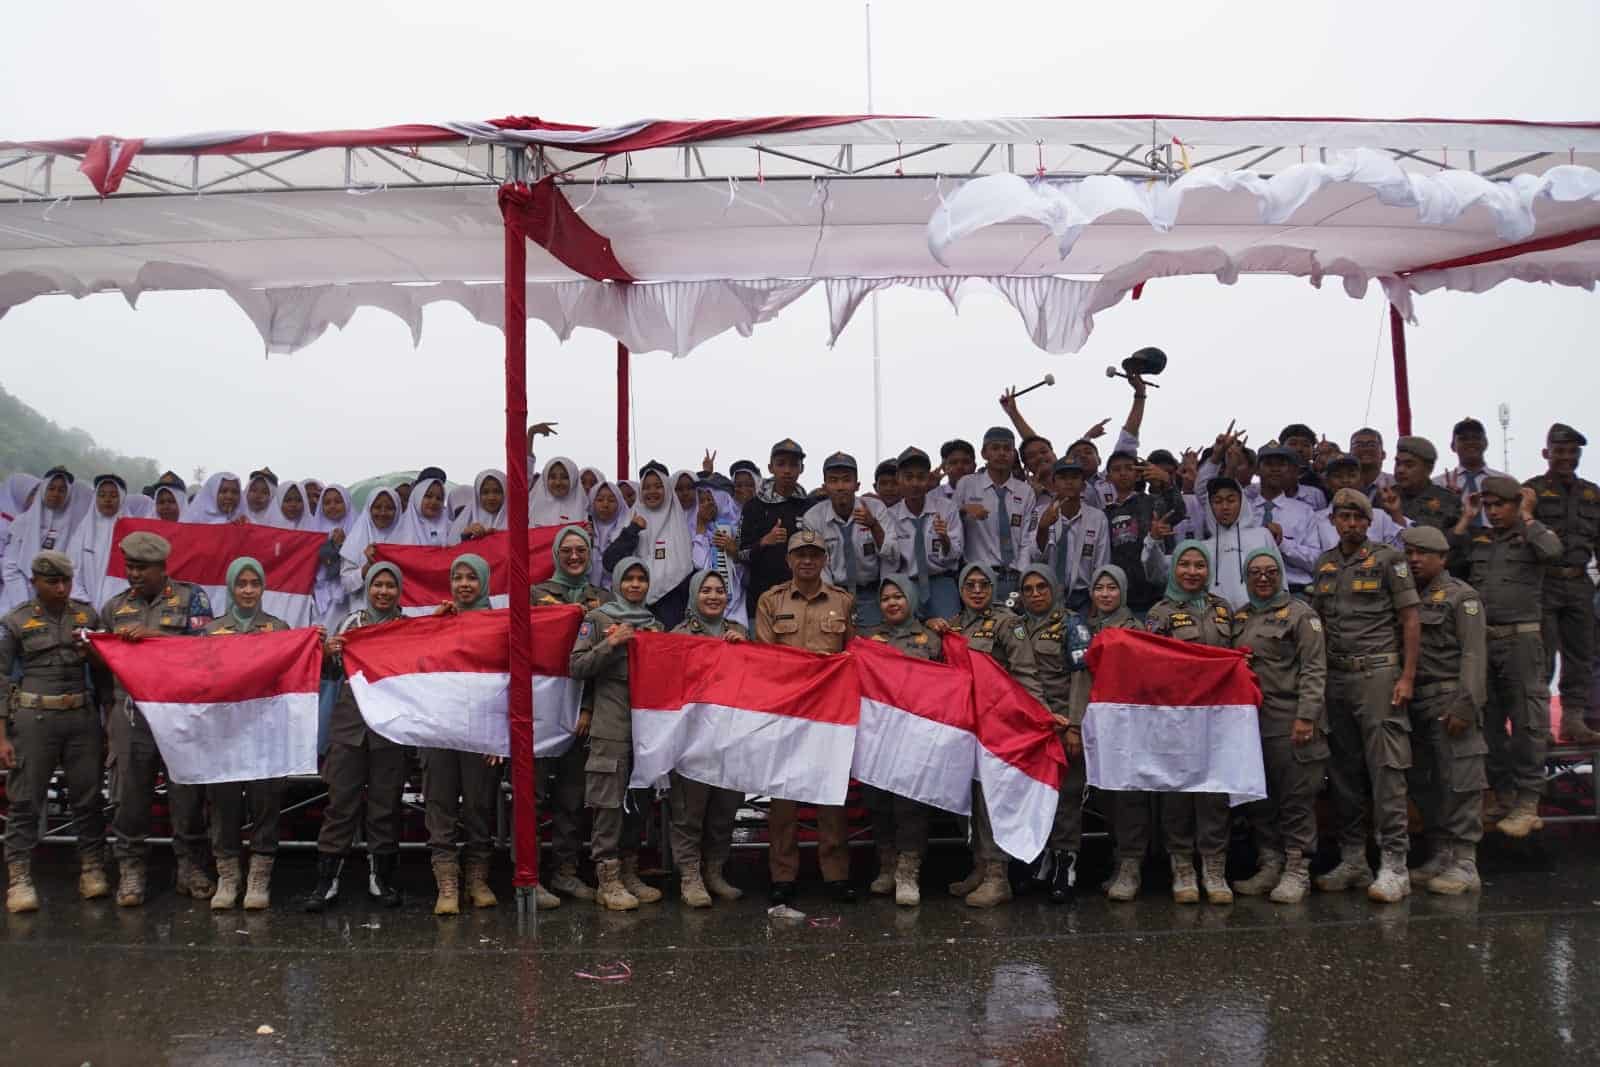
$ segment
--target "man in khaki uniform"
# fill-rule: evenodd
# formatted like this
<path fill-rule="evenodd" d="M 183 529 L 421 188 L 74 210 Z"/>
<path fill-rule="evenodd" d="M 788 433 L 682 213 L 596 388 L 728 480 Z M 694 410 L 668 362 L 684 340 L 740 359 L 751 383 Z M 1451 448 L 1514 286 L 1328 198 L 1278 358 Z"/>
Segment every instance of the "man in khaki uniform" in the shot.
<path fill-rule="evenodd" d="M 91 657 L 81 631 L 103 629 L 93 605 L 68 597 L 74 569 L 70 558 L 56 550 L 39 552 L 30 564 L 34 596 L 0 620 L 0 733 L 0 767 L 10 770 L 5 783 L 9 806 L 5 837 L 5 856 L 8 868 L 7 910 L 14 913 L 37 911 L 38 901 L 31 874 L 31 857 L 39 835 L 39 813 L 45 801 L 50 776 L 58 763 L 63 767 L 72 803 L 80 862 L 79 894 L 86 900 L 107 896 L 102 783 L 104 749 L 99 709 L 112 701 L 111 676 Z M 13 687 L 9 675 L 18 659 L 22 666 L 21 680 Z M 84 667 L 89 666 L 93 677 L 92 691 Z"/>
<path fill-rule="evenodd" d="M 1318 558 L 1311 589 L 1312 603 L 1324 625 L 1327 650 L 1327 700 L 1332 758 L 1328 774 L 1340 826 L 1341 864 L 1313 881 L 1318 890 L 1333 891 L 1367 887 L 1371 899 L 1393 903 L 1409 893 L 1406 772 L 1411 766 L 1408 707 L 1412 697 L 1420 643 L 1419 599 L 1407 563 L 1394 548 L 1367 539 L 1373 508 L 1363 492 L 1344 488 L 1335 494 L 1330 513 L 1341 542 Z M 1374 883 L 1366 856 L 1366 822 L 1370 810 L 1382 856 L 1379 878 Z"/>
<path fill-rule="evenodd" d="M 1542 827 L 1536 808 L 1544 786 L 1544 761 L 1549 732 L 1549 694 L 1541 632 L 1543 615 L 1543 573 L 1563 558 L 1560 538 L 1535 518 L 1535 494 L 1507 476 L 1485 477 L 1479 496 L 1489 524 L 1474 531 L 1467 545 L 1471 583 L 1482 599 L 1487 625 L 1489 778 L 1497 799 L 1487 818 L 1498 822 L 1501 832 L 1518 839 Z M 1473 516 L 1463 515 L 1453 531 L 1458 539 L 1465 539 Z"/>
<path fill-rule="evenodd" d="M 1461 500 L 1457 494 L 1435 484 L 1430 480 L 1438 457 L 1436 447 L 1425 438 L 1414 436 L 1399 437 L 1396 448 L 1394 488 L 1399 496 L 1404 515 L 1417 525 L 1428 525 L 1447 532 L 1455 526 L 1463 511 Z"/>
<path fill-rule="evenodd" d="M 755 640 L 827 654 L 842 652 L 855 635 L 853 620 L 855 602 L 852 594 L 822 581 L 827 552 L 823 537 L 814 530 L 801 529 L 789 537 L 787 556 L 792 578 L 766 591 L 758 600 L 754 622 Z M 772 797 L 768 814 L 769 866 L 772 881 L 771 898 L 775 904 L 793 900 L 799 867 L 796 801 Z M 817 806 L 818 860 L 826 886 L 837 900 L 856 900 L 856 891 L 849 883 L 848 825 L 843 806 L 821 805 Z"/>
<path fill-rule="evenodd" d="M 1480 889 L 1475 853 L 1483 828 L 1481 793 L 1485 786 L 1484 755 L 1488 748 L 1480 723 L 1486 696 L 1485 612 L 1476 590 L 1445 572 L 1450 545 L 1440 530 L 1421 526 L 1405 530 L 1406 554 L 1421 596 L 1422 639 L 1416 689 L 1411 711 L 1414 758 L 1412 784 L 1432 851 L 1427 862 L 1409 872 L 1410 884 L 1438 894 L 1453 895 Z"/>

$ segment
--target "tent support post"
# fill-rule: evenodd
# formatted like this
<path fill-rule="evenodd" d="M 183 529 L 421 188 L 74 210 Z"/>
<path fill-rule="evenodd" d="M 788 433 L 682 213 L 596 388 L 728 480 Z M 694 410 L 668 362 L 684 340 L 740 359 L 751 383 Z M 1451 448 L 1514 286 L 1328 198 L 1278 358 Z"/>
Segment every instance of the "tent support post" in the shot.
<path fill-rule="evenodd" d="M 1389 304 L 1389 316 L 1392 348 L 1398 434 L 1406 437 L 1412 433 L 1412 424 L 1407 363 L 1405 322 L 1400 312 L 1394 305 Z"/>
<path fill-rule="evenodd" d="M 629 434 L 630 398 L 630 351 L 620 340 L 616 347 L 617 373 L 616 413 L 617 459 L 617 478 L 628 479 L 630 442 Z"/>
<path fill-rule="evenodd" d="M 533 706 L 528 532 L 526 338 L 526 238 L 518 228 L 507 223 L 504 228 L 505 368 L 505 433 L 508 522 L 507 589 L 511 606 L 508 629 L 510 682 L 508 707 L 513 803 L 514 879 L 519 916 L 535 912 L 536 888 L 539 882 L 539 843 L 533 757 Z M 509 180 L 519 181 L 526 160 L 516 153 Z"/>

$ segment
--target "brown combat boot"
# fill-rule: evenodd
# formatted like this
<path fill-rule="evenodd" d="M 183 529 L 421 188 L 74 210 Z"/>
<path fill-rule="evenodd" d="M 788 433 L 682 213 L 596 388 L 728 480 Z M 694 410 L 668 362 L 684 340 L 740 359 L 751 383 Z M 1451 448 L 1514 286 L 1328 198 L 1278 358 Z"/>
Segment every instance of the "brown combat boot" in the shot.
<path fill-rule="evenodd" d="M 743 891 L 729 883 L 724 876 L 724 860 L 706 860 L 702 866 L 702 879 L 707 890 L 716 898 L 729 901 L 742 899 Z"/>
<path fill-rule="evenodd" d="M 80 864 L 80 874 L 78 886 L 81 899 L 86 900 L 102 899 L 110 895 L 110 888 L 106 873 L 104 857 L 99 855 L 91 855 L 82 857 Z"/>
<path fill-rule="evenodd" d="M 177 895 L 191 897 L 198 900 L 208 899 L 214 894 L 216 886 L 202 865 L 196 863 L 188 857 L 182 857 L 178 859 L 175 891 Z"/>
<path fill-rule="evenodd" d="M 1452 862 L 1446 869 L 1426 884 L 1427 892 L 1439 895 L 1456 895 L 1481 891 L 1481 882 L 1476 865 L 1476 848 L 1473 844 L 1459 843 L 1448 849 Z"/>
<path fill-rule="evenodd" d="M 621 863 L 620 880 L 628 892 L 640 903 L 653 903 L 662 900 L 662 892 L 644 883 L 638 875 L 638 857 L 636 852 L 623 853 Z"/>
<path fill-rule="evenodd" d="M 1126 902 L 1136 899 L 1140 891 L 1142 880 L 1141 861 L 1129 858 L 1118 859 L 1116 873 L 1105 890 L 1108 900 Z"/>
<path fill-rule="evenodd" d="M 560 907 L 562 902 L 560 897 L 546 889 L 543 884 L 534 885 L 535 909 L 540 911 L 553 910 Z"/>
<path fill-rule="evenodd" d="M 474 859 L 467 862 L 465 866 L 465 892 L 476 909 L 495 907 L 498 902 L 496 896 L 488 885 L 489 861 L 484 859 Z"/>
<path fill-rule="evenodd" d="M 621 869 L 622 865 L 620 860 L 600 861 L 596 868 L 597 878 L 599 886 L 596 896 L 597 903 L 608 910 L 618 911 L 635 910 L 639 905 L 639 900 L 626 888 L 621 879 Z"/>
<path fill-rule="evenodd" d="M 1590 728 L 1583 720 L 1581 716 L 1575 715 L 1563 716 L 1559 731 L 1560 743 L 1588 745 L 1600 742 L 1600 733 Z"/>
<path fill-rule="evenodd" d="M 1270 893 L 1280 880 L 1285 866 L 1285 854 L 1276 850 L 1262 848 L 1259 853 L 1257 870 L 1250 878 L 1233 883 L 1233 891 L 1244 896 L 1258 896 Z"/>
<path fill-rule="evenodd" d="M 1542 829 L 1543 823 L 1537 812 L 1538 794 L 1528 791 L 1519 794 L 1509 812 L 1498 821 L 1499 832 L 1514 839 L 1525 838 L 1535 831 Z"/>
<path fill-rule="evenodd" d="M 1449 846 L 1436 840 L 1430 842 L 1431 852 L 1429 859 L 1420 866 L 1408 869 L 1408 877 L 1413 889 L 1424 887 L 1434 878 L 1450 867 L 1454 860 Z"/>
<path fill-rule="evenodd" d="M 31 860 L 27 858 L 9 860 L 8 867 L 9 880 L 6 897 L 6 909 L 10 913 L 36 912 L 40 906 L 31 873 Z"/>
<path fill-rule="evenodd" d="M 1377 878 L 1367 889 L 1368 899 L 1384 903 L 1396 903 L 1410 894 L 1411 884 L 1406 867 L 1406 858 L 1404 853 L 1384 853 L 1381 859 L 1379 872 Z"/>
<path fill-rule="evenodd" d="M 917 907 L 920 903 L 920 889 L 919 882 L 922 857 L 914 852 L 903 852 L 898 855 L 897 863 L 893 873 L 895 903 L 904 907 Z"/>
<path fill-rule="evenodd" d="M 230 910 L 237 904 L 241 888 L 240 881 L 240 859 L 236 857 L 222 857 L 217 858 L 218 880 L 210 900 L 210 909 L 215 910 Z"/>
<path fill-rule="evenodd" d="M 1225 878 L 1226 854 L 1218 854 L 1201 856 L 1201 882 L 1208 902 L 1217 905 L 1231 905 L 1234 901 L 1234 895 Z"/>
<path fill-rule="evenodd" d="M 1172 887 L 1172 895 L 1175 902 L 1183 904 L 1195 904 L 1199 902 L 1199 891 L 1192 853 L 1174 853 L 1169 856 L 1173 878 Z"/>
<path fill-rule="evenodd" d="M 1316 890 L 1328 892 L 1338 892 L 1369 887 L 1373 882 L 1373 876 L 1367 860 L 1365 846 L 1342 847 L 1340 864 L 1313 880 Z"/>
<path fill-rule="evenodd" d="M 896 884 L 895 876 L 898 854 L 895 849 L 879 847 L 877 851 L 879 865 L 877 875 L 869 886 L 869 894 L 886 896 L 894 893 Z"/>
<path fill-rule="evenodd" d="M 270 881 L 276 857 L 270 855 L 252 854 L 249 864 L 243 906 L 245 910 L 266 910 L 270 905 Z"/>
<path fill-rule="evenodd" d="M 595 891 L 579 878 L 576 862 L 570 861 L 560 864 L 555 874 L 543 884 L 556 893 L 586 901 L 595 899 Z"/>
<path fill-rule="evenodd" d="M 437 889 L 436 901 L 433 912 L 436 916 L 455 915 L 459 914 L 459 890 L 460 868 L 458 860 L 452 856 L 434 856 L 432 863 L 432 867 Z"/>
<path fill-rule="evenodd" d="M 1291 849 L 1286 851 L 1283 870 L 1279 881 L 1268 896 L 1273 903 L 1290 904 L 1302 903 L 1310 888 L 1309 861 L 1301 852 Z"/>
<path fill-rule="evenodd" d="M 680 896 L 684 904 L 692 908 L 708 908 L 712 906 L 713 901 L 702 879 L 699 863 L 684 863 L 680 869 Z"/>
<path fill-rule="evenodd" d="M 1482 813 L 1483 829 L 1487 832 L 1495 829 L 1499 821 L 1508 814 L 1515 802 L 1515 793 L 1503 793 L 1497 790 L 1485 796 Z"/>
<path fill-rule="evenodd" d="M 120 907 L 140 907 L 144 902 L 146 890 L 146 868 L 143 860 L 138 858 L 127 858 L 119 861 L 119 882 L 116 901 Z"/>
<path fill-rule="evenodd" d="M 949 884 L 947 888 L 950 895 L 957 897 L 964 897 L 976 890 L 983 882 L 986 869 L 985 864 L 979 862 L 974 858 L 972 870 L 964 879 Z"/>
<path fill-rule="evenodd" d="M 1012 900 L 1012 892 L 1007 871 L 1007 861 L 990 861 L 985 867 L 983 880 L 978 887 L 965 897 L 965 903 L 969 906 L 981 908 L 990 908 Z"/>

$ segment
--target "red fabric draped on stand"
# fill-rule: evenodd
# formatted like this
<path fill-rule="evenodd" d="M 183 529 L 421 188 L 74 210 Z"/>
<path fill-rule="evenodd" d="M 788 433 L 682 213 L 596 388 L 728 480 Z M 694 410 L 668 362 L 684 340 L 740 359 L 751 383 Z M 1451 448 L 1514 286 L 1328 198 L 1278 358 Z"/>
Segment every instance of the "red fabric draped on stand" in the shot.
<path fill-rule="evenodd" d="M 500 187 L 499 202 L 508 234 L 534 241 L 566 266 L 592 279 L 629 282 L 635 280 L 614 256 L 610 240 L 590 227 L 572 207 L 551 176 L 532 185 L 510 184 Z M 525 251 L 518 258 L 525 263 Z M 510 311 L 510 296 L 508 292 L 507 307 Z M 519 306 L 525 303 L 519 294 Z"/>

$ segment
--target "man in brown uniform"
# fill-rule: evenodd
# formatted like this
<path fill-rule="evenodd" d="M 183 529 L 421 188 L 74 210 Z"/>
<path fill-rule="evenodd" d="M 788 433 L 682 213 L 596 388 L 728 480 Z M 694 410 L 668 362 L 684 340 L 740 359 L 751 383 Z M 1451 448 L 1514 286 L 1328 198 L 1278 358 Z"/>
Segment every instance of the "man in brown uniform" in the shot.
<path fill-rule="evenodd" d="M 826 548 L 821 534 L 803 528 L 789 537 L 787 557 L 792 577 L 764 592 L 758 600 L 754 622 L 755 640 L 827 654 L 842 652 L 854 635 L 854 598 L 851 593 L 824 583 L 821 576 L 826 562 Z M 768 813 L 769 859 L 772 902 L 783 903 L 793 899 L 799 867 L 796 801 L 772 797 Z M 849 883 L 848 826 L 844 807 L 820 804 L 817 808 L 818 860 L 826 887 L 841 901 L 856 900 L 856 891 Z"/>
<path fill-rule="evenodd" d="M 100 615 L 112 632 L 134 642 L 146 637 L 201 634 L 214 615 L 206 592 L 198 586 L 169 579 L 164 566 L 172 548 L 164 538 L 144 530 L 125 536 L 120 543 L 130 587 L 107 602 Z M 151 820 L 151 800 L 160 754 L 144 715 L 118 684 L 115 707 L 107 718 L 115 770 L 116 810 L 113 821 L 119 870 L 118 904 L 125 907 L 142 905 L 145 894 L 145 869 Z M 209 898 L 216 888 L 206 871 L 208 844 L 203 806 L 204 788 L 167 781 L 167 796 L 174 852 L 178 863 L 176 893 L 201 899 Z"/>
<path fill-rule="evenodd" d="M 1498 821 L 1501 832 L 1519 839 L 1542 827 L 1536 809 L 1544 784 L 1544 761 L 1549 731 L 1548 677 L 1541 634 L 1543 572 L 1562 559 L 1562 541 L 1534 517 L 1536 495 L 1509 477 L 1497 475 L 1484 478 L 1479 496 L 1489 525 L 1476 529 L 1467 545 L 1471 584 L 1481 596 L 1487 625 L 1489 778 L 1498 802 L 1487 817 Z M 1453 530 L 1458 539 L 1466 539 L 1472 515 L 1464 515 Z"/>
<path fill-rule="evenodd" d="M 1318 890 L 1337 891 L 1366 886 L 1371 899 L 1395 903 L 1409 892 L 1406 771 L 1411 765 L 1408 707 L 1412 697 L 1420 643 L 1419 599 L 1407 564 L 1395 549 L 1368 540 L 1372 506 L 1361 491 L 1345 489 L 1336 493 L 1330 512 L 1341 543 L 1320 556 L 1313 576 L 1312 603 L 1324 623 L 1327 648 L 1327 700 L 1332 758 L 1328 772 L 1339 821 L 1341 863 L 1313 882 Z M 1366 822 L 1370 810 L 1382 856 L 1379 878 L 1375 883 L 1366 859 Z"/>
<path fill-rule="evenodd" d="M 31 854 L 38 841 L 39 819 L 51 774 L 58 763 L 63 767 L 72 803 L 80 863 L 79 893 L 85 900 L 103 897 L 110 891 L 106 880 L 102 782 L 104 749 L 99 710 L 110 703 L 113 690 L 110 675 L 91 656 L 80 632 L 103 628 L 93 605 L 69 597 L 73 571 L 72 561 L 61 552 L 46 549 L 30 563 L 34 596 L 0 620 L 0 719 L 0 767 L 10 770 L 5 783 L 9 806 L 4 850 L 9 874 L 6 908 L 12 913 L 37 911 L 38 901 L 31 874 Z M 20 658 L 22 677 L 13 689 L 9 675 Z M 85 674 L 86 664 L 94 674 L 92 692 Z"/>
<path fill-rule="evenodd" d="M 1551 425 L 1543 454 L 1549 464 L 1547 472 L 1523 483 L 1535 492 L 1534 515 L 1560 538 L 1563 557 L 1546 568 L 1543 586 L 1543 639 L 1547 680 L 1554 674 L 1556 652 L 1560 653 L 1561 736 L 1564 741 L 1588 744 L 1600 741 L 1590 716 L 1600 714 L 1589 706 L 1589 690 L 1595 647 L 1594 588 L 1586 569 L 1600 542 L 1600 485 L 1575 476 L 1587 438 L 1570 426 L 1559 423 Z"/>
<path fill-rule="evenodd" d="M 1430 480 L 1438 457 L 1436 447 L 1425 438 L 1414 436 L 1400 437 L 1396 444 L 1394 487 L 1399 496 L 1403 514 L 1415 524 L 1430 526 L 1447 531 L 1455 526 L 1463 511 L 1461 501 L 1457 494 L 1435 484 Z"/>
<path fill-rule="evenodd" d="M 1482 833 L 1481 793 L 1485 786 L 1484 753 L 1489 749 L 1479 723 L 1486 698 L 1485 614 L 1477 591 L 1445 572 L 1449 543 L 1440 530 L 1418 526 L 1405 531 L 1406 554 L 1421 595 L 1422 644 L 1412 714 L 1414 759 L 1412 785 L 1432 850 L 1428 861 L 1409 872 L 1410 885 L 1448 896 L 1479 889 L 1475 852 Z"/>

